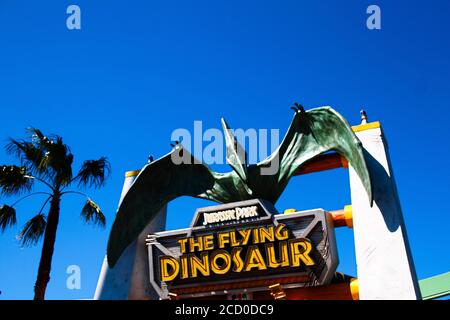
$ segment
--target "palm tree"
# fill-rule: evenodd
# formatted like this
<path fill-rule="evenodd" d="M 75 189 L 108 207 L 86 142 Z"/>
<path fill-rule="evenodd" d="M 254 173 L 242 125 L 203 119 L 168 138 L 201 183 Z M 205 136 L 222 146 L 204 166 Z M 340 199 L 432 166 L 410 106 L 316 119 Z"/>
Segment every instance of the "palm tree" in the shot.
<path fill-rule="evenodd" d="M 34 288 L 34 300 L 44 300 L 47 285 L 49 281 L 53 254 L 60 213 L 60 204 L 62 196 L 70 193 L 81 195 L 87 198 L 86 202 L 81 211 L 81 218 L 89 223 L 105 226 L 105 217 L 98 205 L 83 192 L 68 190 L 74 183 L 79 187 L 91 187 L 98 188 L 104 185 L 106 179 L 110 173 L 110 164 L 105 157 L 95 160 L 84 161 L 77 175 L 73 176 L 72 171 L 73 155 L 68 147 L 59 135 L 45 136 L 39 129 L 29 128 L 30 140 L 19 140 L 11 139 L 5 148 L 8 153 L 18 157 L 20 161 L 20 166 L 12 165 L 6 165 L 0 166 L 0 183 L 1 193 L 6 196 L 17 195 L 23 196 L 10 206 L 4 205 L 0 207 L 0 228 L 3 232 L 8 227 L 16 224 L 16 213 L 15 206 L 21 201 L 31 196 L 38 195 L 46 195 L 46 199 L 38 213 L 25 224 L 19 235 L 22 245 L 35 245 L 43 235 L 44 237 L 37 278 Z M 45 186 L 46 192 L 31 192 L 36 182 Z M 48 203 L 49 205 L 48 214 L 43 213 Z"/>

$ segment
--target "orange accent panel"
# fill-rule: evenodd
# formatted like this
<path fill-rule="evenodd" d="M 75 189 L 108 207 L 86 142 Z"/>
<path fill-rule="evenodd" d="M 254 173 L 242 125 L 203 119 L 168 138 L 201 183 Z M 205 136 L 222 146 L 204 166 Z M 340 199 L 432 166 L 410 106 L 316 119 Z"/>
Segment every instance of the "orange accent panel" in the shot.
<path fill-rule="evenodd" d="M 345 211 L 343 210 L 338 210 L 329 212 L 331 215 L 333 220 L 334 226 L 335 227 L 342 227 L 347 226 L 345 214 Z"/>
<path fill-rule="evenodd" d="M 340 155 L 336 153 L 326 154 L 318 156 L 308 161 L 297 171 L 295 175 L 299 175 L 317 172 L 334 169 L 339 168 L 348 168 L 347 160 Z"/>

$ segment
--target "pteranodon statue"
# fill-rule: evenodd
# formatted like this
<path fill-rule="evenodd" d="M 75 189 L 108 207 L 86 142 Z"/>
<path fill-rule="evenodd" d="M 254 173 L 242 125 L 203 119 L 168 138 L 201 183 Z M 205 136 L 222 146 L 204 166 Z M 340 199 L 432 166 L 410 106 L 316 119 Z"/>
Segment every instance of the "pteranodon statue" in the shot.
<path fill-rule="evenodd" d="M 177 144 L 170 153 L 144 166 L 120 204 L 110 235 L 107 250 L 108 265 L 113 267 L 127 246 L 134 241 L 145 227 L 168 202 L 180 196 L 189 196 L 211 200 L 220 203 L 226 203 L 259 198 L 275 204 L 291 178 L 305 162 L 317 156 L 330 151 L 335 151 L 345 158 L 359 176 L 367 192 L 370 202 L 372 202 L 371 181 L 363 153 L 362 145 L 345 119 L 331 107 L 322 107 L 305 111 L 301 105 L 295 103 L 293 120 L 281 144 L 270 156 L 261 162 L 251 165 L 247 164 L 245 158 L 239 155 L 239 149 L 234 137 L 226 122 L 222 119 L 226 143 L 226 154 L 227 162 L 233 170 L 227 173 L 219 173 L 212 170 L 207 166 L 199 163 L 181 144 Z M 172 157 L 176 153 L 190 160 L 180 164 L 175 164 Z M 276 172 L 270 172 L 269 168 L 277 168 Z"/>

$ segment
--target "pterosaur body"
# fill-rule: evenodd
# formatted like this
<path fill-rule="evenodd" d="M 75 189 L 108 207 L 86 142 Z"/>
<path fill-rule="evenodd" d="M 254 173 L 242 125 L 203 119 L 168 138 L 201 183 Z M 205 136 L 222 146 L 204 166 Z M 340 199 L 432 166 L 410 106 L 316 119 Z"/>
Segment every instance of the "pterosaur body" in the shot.
<path fill-rule="evenodd" d="M 113 267 L 125 249 L 168 202 L 182 196 L 189 196 L 211 200 L 220 204 L 257 198 L 264 199 L 275 204 L 287 185 L 291 177 L 309 160 L 329 151 L 334 151 L 346 158 L 349 163 L 359 176 L 368 194 L 370 202 L 372 198 L 372 193 L 369 174 L 363 153 L 362 145 L 345 119 L 331 107 L 322 107 L 306 111 L 296 103 L 295 113 L 291 124 L 281 144 L 268 158 L 257 164 L 248 165 L 240 153 L 234 137 L 225 121 L 222 120 L 227 146 L 227 161 L 233 170 L 227 173 L 219 173 L 212 170 L 206 165 L 198 163 L 181 144 L 177 144 L 169 154 L 144 166 L 120 204 L 108 243 L 107 254 L 109 266 Z M 182 155 L 182 159 L 190 159 L 176 165 L 173 160 L 175 155 Z"/>

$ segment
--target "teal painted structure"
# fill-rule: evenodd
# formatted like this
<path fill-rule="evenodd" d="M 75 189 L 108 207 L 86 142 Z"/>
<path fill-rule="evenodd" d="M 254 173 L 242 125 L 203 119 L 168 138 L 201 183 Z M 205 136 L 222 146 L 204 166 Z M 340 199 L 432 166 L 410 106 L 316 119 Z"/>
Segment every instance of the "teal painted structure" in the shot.
<path fill-rule="evenodd" d="M 448 272 L 443 274 L 424 279 L 419 281 L 419 284 L 423 300 L 427 300 L 440 298 L 445 296 L 450 295 L 450 272 Z"/>

